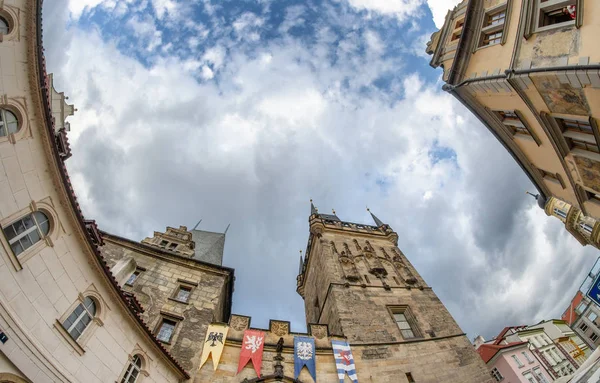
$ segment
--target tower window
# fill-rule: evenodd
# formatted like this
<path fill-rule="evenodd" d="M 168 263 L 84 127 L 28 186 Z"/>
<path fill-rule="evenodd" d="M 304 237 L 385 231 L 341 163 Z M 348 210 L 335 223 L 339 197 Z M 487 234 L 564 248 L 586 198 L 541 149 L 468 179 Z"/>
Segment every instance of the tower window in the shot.
<path fill-rule="evenodd" d="M 160 243 L 161 248 L 162 247 L 166 247 L 169 243 L 168 241 L 164 240 L 163 239 Z"/>
<path fill-rule="evenodd" d="M 191 292 L 191 288 L 183 286 L 180 286 L 179 288 L 175 299 L 181 302 L 183 302 L 188 303 Z"/>
<path fill-rule="evenodd" d="M 134 284 L 141 273 L 139 270 L 136 270 L 135 272 L 131 274 L 131 275 L 127 281 L 126 284 L 130 286 L 134 286 L 132 285 Z"/>
<path fill-rule="evenodd" d="M 163 318 L 157 330 L 157 339 L 162 342 L 169 343 L 174 333 L 177 323 L 173 320 Z"/>
<path fill-rule="evenodd" d="M 407 340 L 422 337 L 417 325 L 416 321 L 414 317 L 407 306 L 393 306 L 388 308 L 389 309 L 401 333 L 403 339 Z"/>
<path fill-rule="evenodd" d="M 174 250 L 176 249 L 178 245 L 175 243 L 171 243 L 169 246 L 169 250 Z"/>

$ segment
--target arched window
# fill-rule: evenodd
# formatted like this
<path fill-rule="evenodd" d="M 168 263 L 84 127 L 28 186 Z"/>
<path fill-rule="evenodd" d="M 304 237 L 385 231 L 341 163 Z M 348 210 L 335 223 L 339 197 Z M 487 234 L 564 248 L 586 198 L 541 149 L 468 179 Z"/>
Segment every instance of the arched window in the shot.
<path fill-rule="evenodd" d="M 93 319 L 96 313 L 96 303 L 89 297 L 85 297 L 83 303 L 79 303 L 72 313 L 64 320 L 63 327 L 67 330 L 74 340 L 78 339 Z"/>
<path fill-rule="evenodd" d="M 120 383 L 135 383 L 140 373 L 142 366 L 142 360 L 140 355 L 136 354 L 133 358 L 128 367 Z"/>
<path fill-rule="evenodd" d="M 4 233 L 8 241 L 15 256 L 17 256 L 45 237 L 48 233 L 50 229 L 50 223 L 47 215 L 39 211 L 36 211 L 3 228 Z"/>
<path fill-rule="evenodd" d="M 9 24 L 6 19 L 0 16 L 0 34 L 1 34 L 5 35 L 9 33 Z"/>
<path fill-rule="evenodd" d="M 16 133 L 19 127 L 18 124 L 18 119 L 14 113 L 6 109 L 0 109 L 0 137 L 4 136 L 8 136 L 9 134 Z M 0 16 L 0 33 L 2 33 L 5 24 L 2 18 Z"/>

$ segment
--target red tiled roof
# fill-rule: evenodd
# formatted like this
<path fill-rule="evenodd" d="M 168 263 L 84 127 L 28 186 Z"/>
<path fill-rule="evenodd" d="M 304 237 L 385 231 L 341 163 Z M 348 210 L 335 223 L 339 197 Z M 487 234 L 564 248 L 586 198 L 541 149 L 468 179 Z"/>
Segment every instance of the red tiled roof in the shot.
<path fill-rule="evenodd" d="M 517 346 L 526 344 L 529 342 L 513 342 L 505 345 L 491 344 L 484 344 L 480 346 L 477 350 L 481 357 L 486 364 L 488 362 L 501 350 Z M 507 329 L 509 328 L 505 328 L 505 330 Z"/>
<path fill-rule="evenodd" d="M 55 143 L 52 146 L 57 167 L 68 195 L 71 206 L 75 212 L 81 228 L 104 272 L 113 287 L 118 293 L 125 305 L 131 312 L 138 323 L 144 330 L 148 337 L 187 380 L 191 377 L 180 364 L 164 346 L 154 335 L 148 326 L 143 320 L 136 306 L 140 303 L 134 298 L 133 300 L 125 295 L 100 252 L 99 247 L 102 241 L 94 222 L 86 221 L 77 200 L 64 161 L 65 157 L 60 155 L 56 140 L 51 140 Z M 40 79 L 41 100 L 44 109 L 48 132 L 51 138 L 55 135 L 54 119 L 51 113 L 50 94 L 49 84 L 42 44 L 42 14 L 41 12 L 43 0 L 36 0 L 36 7 L 37 14 L 36 37 L 39 75 Z"/>
<path fill-rule="evenodd" d="M 581 291 L 578 291 L 572 300 L 568 307 L 563 314 L 561 318 L 562 320 L 566 321 L 568 325 L 572 325 L 574 323 L 578 316 L 575 310 L 581 302 L 583 299 L 583 295 Z"/>

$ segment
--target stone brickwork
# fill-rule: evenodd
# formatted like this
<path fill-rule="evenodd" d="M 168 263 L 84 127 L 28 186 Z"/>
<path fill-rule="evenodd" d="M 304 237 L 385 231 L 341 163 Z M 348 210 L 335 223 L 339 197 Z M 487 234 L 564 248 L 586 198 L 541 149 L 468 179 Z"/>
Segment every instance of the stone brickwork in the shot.
<path fill-rule="evenodd" d="M 204 337 L 208 326 L 211 322 L 228 320 L 229 314 L 231 281 L 233 277 L 233 270 L 204 263 L 154 247 L 126 240 L 109 234 L 104 235 L 105 244 L 102 248 L 102 252 L 111 268 L 121 261 L 132 258 L 135 262 L 135 269 L 140 274 L 132 285 L 124 284 L 124 290 L 132 292 L 144 308 L 143 318 L 150 327 L 157 330 L 162 318 L 173 319 L 178 323 L 170 342 L 165 345 L 186 370 L 192 373 L 198 368 Z M 191 289 L 188 301 L 184 303 L 175 299 L 180 286 Z"/>
<path fill-rule="evenodd" d="M 352 349 L 359 381 L 383 383 L 393 383 L 408 382 L 405 374 L 410 373 L 417 383 L 438 383 L 442 382 L 457 383 L 472 382 L 477 383 L 492 382 L 489 372 L 464 335 L 450 337 L 411 343 L 393 342 L 377 345 L 352 345 Z M 293 379 L 294 374 L 293 335 L 314 336 L 316 349 L 317 382 L 338 383 L 336 366 L 331 347 L 331 340 L 339 340 L 344 338 L 325 334 L 321 339 L 317 335 L 316 325 L 309 325 L 309 334 L 285 333 L 273 333 L 274 324 L 279 321 L 271 321 L 270 330 L 262 330 L 266 333 L 262 367 L 263 377 L 274 373 L 276 345 L 281 336 L 284 341 L 282 355 L 283 374 Z M 210 360 L 196 375 L 193 382 L 198 383 L 210 382 L 217 383 L 241 382 L 257 377 L 250 363 L 236 376 L 243 331 L 250 323 L 243 326 L 236 326 L 238 316 L 232 315 L 229 333 L 218 369 L 214 371 Z M 299 382 L 313 382 L 312 378 L 305 368 L 299 376 Z"/>

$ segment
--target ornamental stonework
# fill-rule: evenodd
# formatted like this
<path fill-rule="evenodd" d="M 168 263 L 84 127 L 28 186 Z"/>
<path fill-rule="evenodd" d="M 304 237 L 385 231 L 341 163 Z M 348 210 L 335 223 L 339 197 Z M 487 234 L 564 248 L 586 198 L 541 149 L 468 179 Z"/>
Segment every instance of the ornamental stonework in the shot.
<path fill-rule="evenodd" d="M 281 321 L 271 321 L 271 332 L 280 337 L 289 334 L 289 322 Z"/>
<path fill-rule="evenodd" d="M 234 330 L 238 331 L 242 331 L 248 328 L 250 319 L 249 317 L 234 315 L 232 315 L 230 321 L 230 325 Z"/>

